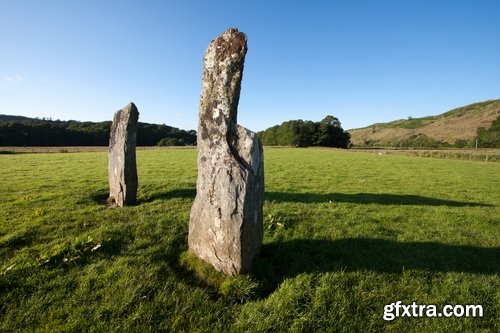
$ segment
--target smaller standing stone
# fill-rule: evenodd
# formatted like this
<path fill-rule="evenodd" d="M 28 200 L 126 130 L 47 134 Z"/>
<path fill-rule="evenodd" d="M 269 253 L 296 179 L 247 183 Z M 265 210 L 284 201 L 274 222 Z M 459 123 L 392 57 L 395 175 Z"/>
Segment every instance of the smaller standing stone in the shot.
<path fill-rule="evenodd" d="M 115 113 L 110 133 L 109 150 L 109 161 L 108 168 L 110 192 L 108 200 L 109 205 L 121 207 L 125 205 L 136 203 L 138 183 L 136 160 L 136 144 L 137 126 L 139 113 L 134 103 L 129 103 L 126 107 L 120 110 Z"/>

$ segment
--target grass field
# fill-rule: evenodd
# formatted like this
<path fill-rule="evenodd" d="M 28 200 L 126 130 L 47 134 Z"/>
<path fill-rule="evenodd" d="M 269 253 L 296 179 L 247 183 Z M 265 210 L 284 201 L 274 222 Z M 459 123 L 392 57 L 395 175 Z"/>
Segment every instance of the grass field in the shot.
<path fill-rule="evenodd" d="M 355 153 L 336 150 L 275 148 L 265 150 L 265 167 L 264 244 L 250 274 L 232 278 L 221 275 L 187 254 L 187 234 L 190 208 L 195 195 L 196 171 L 196 151 L 192 149 L 138 151 L 139 205 L 119 209 L 107 209 L 107 154 L 102 152 L 63 154 L 0 154 L 0 331 L 155 331 L 299 332 L 332 331 L 359 332 L 379 331 L 396 332 L 500 332 L 500 164 L 483 162 Z M 383 319 L 384 305 L 397 302 L 423 304 L 450 305 L 481 304 L 484 310 L 483 318 L 397 318 L 389 322 Z"/>
<path fill-rule="evenodd" d="M 488 148 L 472 149 L 468 148 L 448 149 L 420 149 L 404 148 L 400 149 L 388 148 L 373 148 L 369 149 L 355 148 L 349 150 L 353 152 L 369 152 L 377 154 L 384 154 L 412 156 L 431 158 L 457 159 L 466 160 L 470 160 L 488 162 L 500 162 L 500 149 L 496 148 Z"/>

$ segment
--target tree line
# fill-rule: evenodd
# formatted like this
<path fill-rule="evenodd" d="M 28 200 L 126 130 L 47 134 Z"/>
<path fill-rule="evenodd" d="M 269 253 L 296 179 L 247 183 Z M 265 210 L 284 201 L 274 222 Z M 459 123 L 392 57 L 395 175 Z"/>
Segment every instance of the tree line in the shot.
<path fill-rule="evenodd" d="M 9 119 L 6 121 L 0 121 L 0 146 L 107 146 L 109 143 L 111 121 L 96 122 L 62 121 L 58 120 L 24 118 L 24 121 L 13 121 Z M 196 145 L 196 131 L 192 130 L 187 131 L 183 130 L 163 124 L 159 125 L 139 122 L 137 130 L 137 146 L 143 146 L 166 145 Z"/>
<path fill-rule="evenodd" d="M 288 146 L 301 147 L 318 146 L 329 147 L 348 148 L 350 145 L 350 134 L 342 129 L 339 119 L 333 116 L 329 115 L 319 122 L 299 120 L 292 120 L 284 122 L 280 125 L 273 126 L 263 131 L 257 133 L 263 144 L 271 146 Z"/>

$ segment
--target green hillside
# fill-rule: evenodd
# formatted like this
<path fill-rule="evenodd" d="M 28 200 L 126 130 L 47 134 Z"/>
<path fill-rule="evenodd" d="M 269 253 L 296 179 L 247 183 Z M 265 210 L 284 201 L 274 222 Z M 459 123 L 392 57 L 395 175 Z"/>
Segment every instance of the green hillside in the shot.
<path fill-rule="evenodd" d="M 477 137 L 479 128 L 489 129 L 495 120 L 500 117 L 500 99 L 471 104 L 466 106 L 453 109 L 439 115 L 416 118 L 401 119 L 386 123 L 378 123 L 362 128 L 349 130 L 351 137 L 351 141 L 354 145 L 361 146 L 365 145 L 396 146 L 402 146 L 403 143 L 424 143 L 432 145 L 451 145 L 459 143 L 466 144 L 472 144 Z"/>

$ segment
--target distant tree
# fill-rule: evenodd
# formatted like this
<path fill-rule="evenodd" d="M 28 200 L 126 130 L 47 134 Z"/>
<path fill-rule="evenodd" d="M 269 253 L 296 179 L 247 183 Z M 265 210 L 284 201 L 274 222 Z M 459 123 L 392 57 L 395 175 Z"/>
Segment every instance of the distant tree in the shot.
<path fill-rule="evenodd" d="M 491 126 L 487 129 L 483 128 L 478 128 L 477 133 L 478 146 L 485 148 L 500 148 L 500 116 L 493 121 Z"/>
<path fill-rule="evenodd" d="M 274 146 L 279 145 L 278 138 L 278 130 L 280 126 L 281 125 L 278 125 L 271 127 L 264 131 L 258 133 L 263 144 L 266 145 Z"/>
<path fill-rule="evenodd" d="M 329 115 L 319 122 L 306 121 L 300 120 L 291 120 L 269 128 L 264 131 L 258 133 L 259 138 L 261 139 L 264 145 L 277 145 L 301 147 L 318 146 L 348 148 L 350 143 L 350 134 L 342 129 L 340 121 L 336 117 Z"/>
<path fill-rule="evenodd" d="M 162 138 L 157 144 L 157 146 L 185 146 L 185 142 L 183 139 L 173 138 Z"/>
<path fill-rule="evenodd" d="M 322 120 L 319 124 L 319 127 L 317 133 L 316 146 L 336 147 L 347 148 L 349 144 L 350 140 L 350 134 L 346 132 L 342 129 L 340 121 L 335 117 L 329 115 Z"/>
<path fill-rule="evenodd" d="M 341 128 L 341 124 L 338 118 L 335 117 L 331 115 L 327 115 L 320 123 L 328 126 L 332 126 L 334 127 Z"/>

